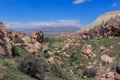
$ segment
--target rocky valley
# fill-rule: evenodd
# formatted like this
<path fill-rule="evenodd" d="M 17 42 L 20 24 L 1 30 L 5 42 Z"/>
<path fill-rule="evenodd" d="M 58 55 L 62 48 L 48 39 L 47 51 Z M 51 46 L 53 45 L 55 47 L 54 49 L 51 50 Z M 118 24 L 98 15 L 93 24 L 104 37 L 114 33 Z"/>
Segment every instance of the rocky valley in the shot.
<path fill-rule="evenodd" d="M 44 36 L 44 33 L 40 30 L 36 30 L 31 33 L 31 35 L 27 35 L 24 33 L 8 29 L 4 26 L 4 22 L 0 22 L 0 80 L 120 80 L 120 11 L 112 11 L 114 12 L 109 12 L 102 15 L 97 18 L 97 20 L 89 25 L 73 33 L 62 33 L 58 36 L 54 37 L 49 37 Z"/>

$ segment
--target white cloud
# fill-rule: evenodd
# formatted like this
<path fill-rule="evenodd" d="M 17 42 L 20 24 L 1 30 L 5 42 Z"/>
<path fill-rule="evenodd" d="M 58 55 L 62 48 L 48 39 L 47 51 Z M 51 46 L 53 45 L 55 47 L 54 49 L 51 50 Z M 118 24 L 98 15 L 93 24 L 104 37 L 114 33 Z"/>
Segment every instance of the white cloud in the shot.
<path fill-rule="evenodd" d="M 36 28 L 45 27 L 65 27 L 63 26 L 72 27 L 81 27 L 82 26 L 78 20 L 74 20 L 68 19 L 70 20 L 60 20 L 56 21 L 44 22 L 6 22 L 4 23 L 7 28 L 14 29 L 23 29 L 21 28 L 26 29 L 31 29 L 35 28 L 36 30 Z"/>
<path fill-rule="evenodd" d="M 75 0 L 74 3 L 74 4 L 78 4 L 83 3 L 86 1 L 84 0 Z"/>
<path fill-rule="evenodd" d="M 112 7 L 116 7 L 117 5 L 117 3 L 113 3 L 112 6 Z"/>
<path fill-rule="evenodd" d="M 79 4 L 90 1 L 92 0 L 74 0 L 73 4 L 74 3 L 75 4 Z"/>

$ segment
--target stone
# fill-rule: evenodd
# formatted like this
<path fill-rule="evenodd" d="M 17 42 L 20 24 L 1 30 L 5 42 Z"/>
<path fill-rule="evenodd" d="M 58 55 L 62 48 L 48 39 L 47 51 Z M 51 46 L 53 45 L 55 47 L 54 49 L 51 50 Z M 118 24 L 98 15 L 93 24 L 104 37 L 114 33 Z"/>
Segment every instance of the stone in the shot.
<path fill-rule="evenodd" d="M 96 57 L 95 53 L 92 52 L 91 45 L 84 44 L 82 48 L 82 53 L 85 58 L 92 58 Z"/>
<path fill-rule="evenodd" d="M 101 54 L 101 60 L 107 63 L 112 63 L 113 62 L 113 58 L 109 57 L 107 54 L 103 54 L 102 56 Z"/>
<path fill-rule="evenodd" d="M 100 51 L 103 51 L 107 49 L 103 46 L 101 46 L 100 49 Z"/>
<path fill-rule="evenodd" d="M 0 48 L 0 55 L 5 56 L 6 56 L 6 54 L 4 49 L 1 45 Z"/>
<path fill-rule="evenodd" d="M 120 74 L 116 73 L 115 72 L 115 76 L 114 80 L 120 80 Z"/>
<path fill-rule="evenodd" d="M 70 48 L 71 47 L 71 43 L 67 43 L 69 44 L 65 44 L 61 51 L 62 52 L 63 52 Z"/>
<path fill-rule="evenodd" d="M 47 59 L 47 62 L 51 64 L 55 64 L 55 61 L 54 57 L 51 57 Z"/>

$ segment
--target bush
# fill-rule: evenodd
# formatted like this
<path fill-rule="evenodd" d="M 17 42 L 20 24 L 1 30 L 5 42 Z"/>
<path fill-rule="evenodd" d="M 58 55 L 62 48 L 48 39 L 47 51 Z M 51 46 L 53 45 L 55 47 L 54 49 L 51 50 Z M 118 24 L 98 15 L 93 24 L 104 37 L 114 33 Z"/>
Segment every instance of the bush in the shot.
<path fill-rule="evenodd" d="M 51 70 L 53 75 L 57 77 L 62 79 L 63 80 L 73 80 L 69 74 L 61 69 L 55 65 L 51 65 L 50 67 L 50 71 Z"/>
<path fill-rule="evenodd" d="M 32 55 L 27 55 L 23 57 L 18 57 L 20 58 L 16 59 L 17 68 L 21 71 L 30 76 L 38 79 L 39 80 L 44 80 L 44 69 L 43 64 L 42 66 L 39 60 L 36 56 Z"/>
<path fill-rule="evenodd" d="M 12 55 L 13 57 L 20 56 L 19 53 L 19 52 L 16 46 L 14 44 L 12 47 Z"/>
<path fill-rule="evenodd" d="M 45 43 L 48 43 L 50 39 L 49 37 L 45 37 Z"/>
<path fill-rule="evenodd" d="M 52 74 L 60 78 L 63 76 L 62 73 L 63 72 L 59 69 L 60 68 L 55 65 L 51 65 L 51 71 L 54 73 Z"/>
<path fill-rule="evenodd" d="M 87 77 L 87 78 L 91 78 L 96 76 L 97 74 L 97 70 L 94 68 L 88 68 L 90 69 L 86 68 L 85 68 L 83 72 L 83 75 Z"/>
<path fill-rule="evenodd" d="M 14 42 L 17 43 L 24 43 L 24 41 L 20 38 L 14 38 Z"/>
<path fill-rule="evenodd" d="M 117 62 L 115 69 L 116 67 L 116 72 L 120 74 L 120 62 L 118 64 Z"/>
<path fill-rule="evenodd" d="M 44 58 L 50 58 L 50 55 L 46 52 L 47 53 L 43 53 Z"/>

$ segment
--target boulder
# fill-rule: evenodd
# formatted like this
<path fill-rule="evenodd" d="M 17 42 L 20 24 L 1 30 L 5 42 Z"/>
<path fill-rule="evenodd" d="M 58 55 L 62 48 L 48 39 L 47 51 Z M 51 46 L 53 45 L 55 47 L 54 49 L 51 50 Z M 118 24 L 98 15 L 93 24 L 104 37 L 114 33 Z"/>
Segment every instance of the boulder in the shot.
<path fill-rule="evenodd" d="M 47 59 L 47 62 L 51 64 L 55 64 L 55 61 L 54 57 L 51 57 Z"/>
<path fill-rule="evenodd" d="M 105 54 L 104 54 L 102 55 L 101 56 L 101 60 L 107 63 L 112 63 L 114 59 Z"/>
<path fill-rule="evenodd" d="M 92 58 L 96 57 L 95 53 L 92 52 L 91 45 L 84 44 L 82 48 L 82 53 L 85 58 Z"/>
<path fill-rule="evenodd" d="M 71 43 L 67 43 L 69 44 L 65 44 L 61 51 L 62 52 L 63 52 L 70 48 L 71 47 Z"/>
<path fill-rule="evenodd" d="M 116 73 L 115 74 L 114 80 L 120 80 L 120 74 Z"/>
<path fill-rule="evenodd" d="M 107 49 L 103 46 L 101 46 L 100 49 L 100 51 L 103 51 Z"/>
<path fill-rule="evenodd" d="M 34 45 L 36 49 L 40 49 L 42 45 L 38 42 L 37 42 L 35 43 L 34 44 Z"/>
<path fill-rule="evenodd" d="M 61 53 L 61 57 L 64 58 L 70 58 L 70 54 L 69 56 L 65 51 L 62 55 Z"/>
<path fill-rule="evenodd" d="M 4 49 L 1 45 L 0 48 L 0 55 L 5 56 L 6 56 L 6 54 Z"/>
<path fill-rule="evenodd" d="M 5 47 L 6 53 L 7 58 L 8 57 L 12 57 L 12 43 L 6 43 Z"/>
<path fill-rule="evenodd" d="M 28 36 L 26 36 L 21 39 L 26 43 L 30 43 L 31 42 L 31 38 Z"/>
<path fill-rule="evenodd" d="M 37 41 L 41 43 L 45 42 L 44 41 L 44 35 L 42 31 L 39 30 L 37 31 L 32 32 L 32 39 L 33 41 Z"/>

